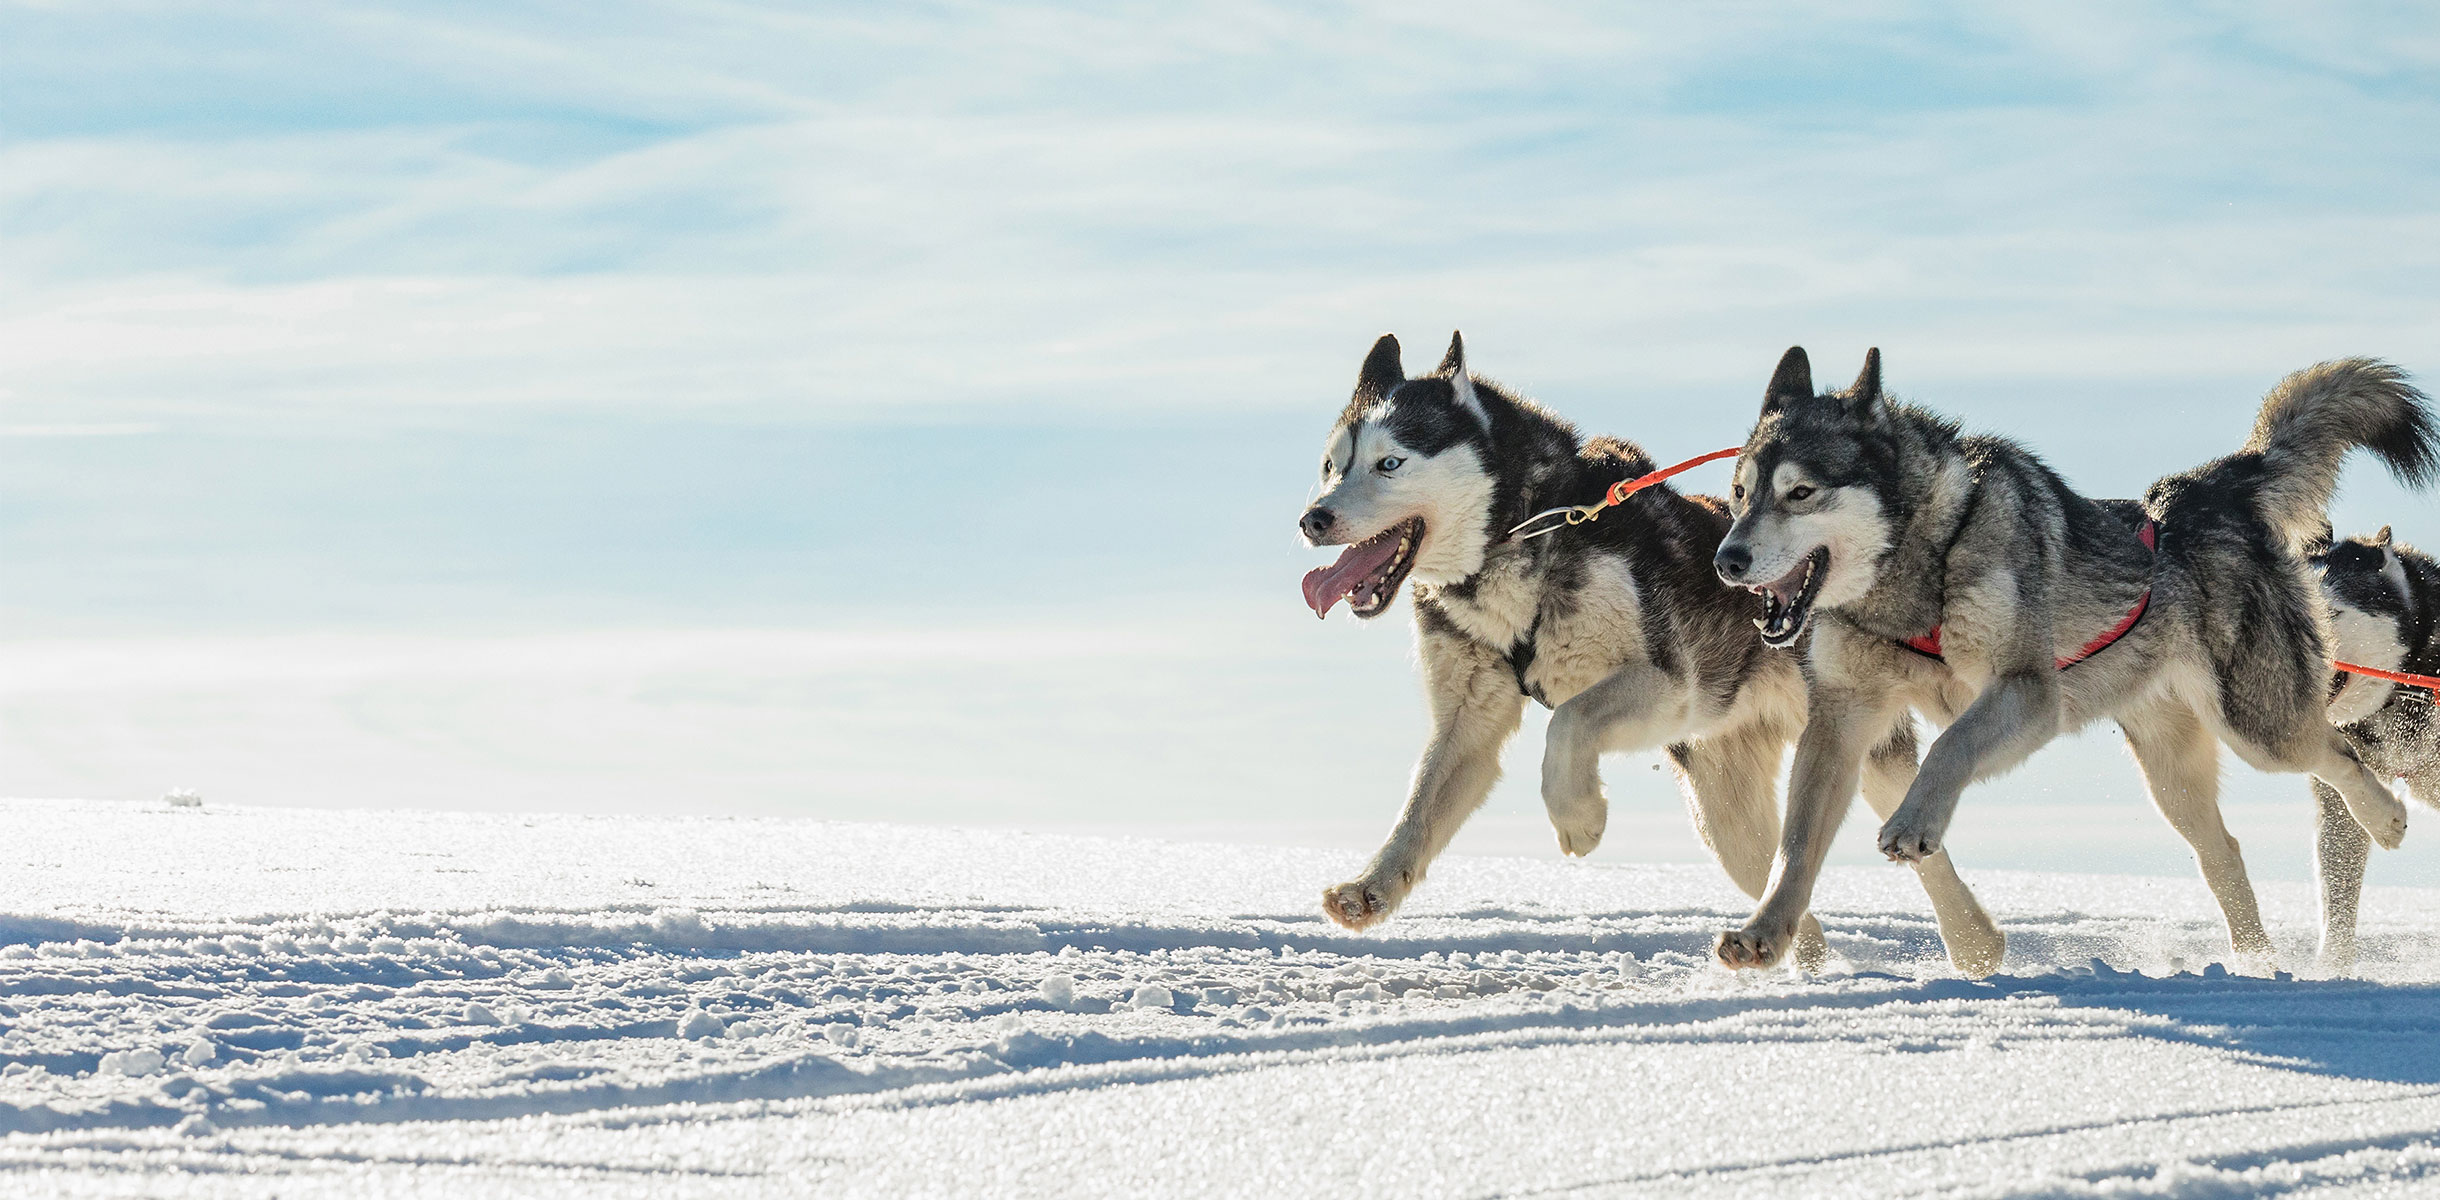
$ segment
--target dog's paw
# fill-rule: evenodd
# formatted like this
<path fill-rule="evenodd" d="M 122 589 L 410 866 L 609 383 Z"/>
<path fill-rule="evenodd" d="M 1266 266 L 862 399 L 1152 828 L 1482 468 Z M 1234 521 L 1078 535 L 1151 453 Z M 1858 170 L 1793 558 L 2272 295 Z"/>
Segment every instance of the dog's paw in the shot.
<path fill-rule="evenodd" d="M 1564 854 L 1572 856 L 1587 856 L 1599 845 L 1606 829 L 1608 801 L 1597 784 L 1588 790 L 1557 794 L 1545 788 L 1546 810 Z"/>
<path fill-rule="evenodd" d="M 2323 945 L 2316 957 L 2314 972 L 2318 977 L 2329 979 L 2346 978 L 2354 973 L 2358 962 L 2358 946 L 2352 939 L 2343 942 Z"/>
<path fill-rule="evenodd" d="M 1920 824 L 1902 807 L 1882 827 L 1878 835 L 1878 847 L 1892 862 L 1921 862 L 1942 850 L 1941 831 Z"/>
<path fill-rule="evenodd" d="M 1776 965 L 1787 949 L 1790 940 L 1787 933 L 1760 931 L 1750 928 L 1722 932 L 1715 941 L 1714 956 L 1722 965 L 1731 969 L 1766 969 Z"/>
<path fill-rule="evenodd" d="M 1554 826 L 1560 847 L 1565 855 L 1579 857 L 1589 855 L 1600 843 L 1606 828 L 1606 812 L 1596 812 L 1588 819 L 1579 819 L 1564 823 L 1554 819 Z"/>
<path fill-rule="evenodd" d="M 1323 897 L 1323 910 L 1335 923 L 1352 930 L 1361 930 L 1376 924 L 1388 917 L 1403 897 L 1403 893 L 1382 882 L 1358 880 L 1341 884 L 1325 890 Z"/>
<path fill-rule="evenodd" d="M 1980 922 L 1959 922 L 1956 928 L 1942 927 L 1941 931 L 1945 949 L 1954 969 L 1969 979 L 1982 979 L 1996 973 L 2004 958 L 2006 943 L 2005 934 L 1986 919 Z"/>
<path fill-rule="evenodd" d="M 2401 844 L 2406 833 L 2407 809 L 2386 787 L 2379 789 L 2379 800 L 2366 808 L 2358 808 L 2349 796 L 2349 808 L 2358 823 L 2377 845 L 2384 849 L 2397 849 Z"/>
<path fill-rule="evenodd" d="M 1606 804 L 1597 803 L 1588 810 L 1580 809 L 1563 818 L 1554 812 L 1552 819 L 1560 847 L 1565 855 L 1578 857 L 1589 855 L 1600 843 L 1606 828 Z"/>

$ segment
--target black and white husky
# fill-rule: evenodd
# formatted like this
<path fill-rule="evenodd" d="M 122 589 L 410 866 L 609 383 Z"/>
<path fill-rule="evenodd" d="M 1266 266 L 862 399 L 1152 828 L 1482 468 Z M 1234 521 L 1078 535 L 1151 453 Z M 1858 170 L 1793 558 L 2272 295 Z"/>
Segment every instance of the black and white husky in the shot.
<path fill-rule="evenodd" d="M 2329 607 L 2336 660 L 2383 670 L 2427 676 L 2440 675 L 2440 561 L 2395 541 L 2388 526 L 2371 536 L 2352 538 L 2319 548 L 2310 560 L 2321 575 L 2323 596 Z M 2328 716 L 2378 776 L 2402 779 L 2412 795 L 2426 805 L 2440 808 L 2440 725 L 2433 690 L 2362 675 L 2339 673 L 2332 678 Z M 2357 913 L 2369 844 L 2339 795 L 2317 780 L 2312 788 L 2318 801 L 2316 863 L 2322 894 L 2322 969 L 2344 974 L 2355 963 Z"/>
<path fill-rule="evenodd" d="M 1344 599 L 1362 619 L 1382 614 L 1410 578 L 1432 729 L 1395 828 L 1362 874 L 1323 893 L 1327 915 L 1352 929 L 1377 923 L 1397 908 L 1498 779 L 1501 748 L 1517 729 L 1528 697 L 1551 708 L 1541 790 L 1564 853 L 1586 855 L 1600 842 L 1608 814 L 1597 766 L 1601 753 L 1668 747 L 1699 833 L 1738 887 L 1758 897 L 1769 879 L 1779 822 L 1775 783 L 1784 747 L 1804 722 L 1804 686 L 1797 662 L 1762 645 L 1752 598 L 1715 578 L 1710 559 L 1729 523 L 1719 500 L 1651 486 L 1591 523 L 1520 541 L 1506 532 L 1541 509 L 1594 502 L 1613 484 L 1653 470 L 1640 448 L 1609 438 L 1583 440 L 1569 423 L 1469 372 L 1458 336 L 1433 375 L 1407 379 L 1395 337 L 1382 336 L 1364 362 L 1352 397 L 1330 431 L 1320 465 L 1321 491 L 1299 522 L 1310 545 L 1347 547 L 1336 563 L 1307 575 L 1303 595 L 1318 616 Z M 1927 854 L 1917 866 L 1954 964 L 1971 975 L 1989 974 L 2002 958 L 2002 937 L 1943 855 Z M 1872 733 L 1860 786 L 1878 811 L 1894 809 L 1916 768 L 1913 725 L 1892 715 Z M 1791 918 L 1792 958 L 1809 967 L 1825 955 L 1818 924 L 1802 911 Z"/>
<path fill-rule="evenodd" d="M 1783 356 L 1738 463 L 1731 503 L 1736 522 L 1715 557 L 1723 579 L 1764 593 L 1771 642 L 1790 645 L 1809 628 L 1810 716 L 1794 760 L 1779 875 L 1751 921 L 1719 938 L 1717 956 L 1732 968 L 1771 964 L 1793 945 L 1820 863 L 1868 756 L 1896 714 L 1912 707 L 1946 726 L 1878 840 L 1883 852 L 1907 861 L 1937 853 L 1962 789 L 2010 769 L 2057 735 L 2107 716 L 2118 721 L 2162 813 L 2189 843 L 2223 911 L 2239 965 L 2263 971 L 2272 957 L 2236 841 L 2225 831 L 2217 801 L 2219 743 L 2262 770 L 2308 773 L 2331 787 L 2370 840 L 2394 847 L 2405 833 L 2405 809 L 2327 719 L 2326 617 L 2302 557 L 2351 448 L 2369 448 L 2406 482 L 2427 483 L 2440 465 L 2440 444 L 2422 397 L 2394 367 L 2355 358 L 2291 374 L 2268 396 L 2243 451 L 2153 484 L 2134 524 L 2073 491 L 2028 450 L 2003 438 L 1962 435 L 1951 421 L 1884 397 L 1877 350 L 1848 390 L 1817 395 L 1800 347 Z"/>

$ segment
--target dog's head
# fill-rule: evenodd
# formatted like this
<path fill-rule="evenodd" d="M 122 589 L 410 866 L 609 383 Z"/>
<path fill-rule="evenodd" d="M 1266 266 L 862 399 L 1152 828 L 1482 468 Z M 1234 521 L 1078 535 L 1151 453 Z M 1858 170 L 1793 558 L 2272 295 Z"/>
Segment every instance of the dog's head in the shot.
<path fill-rule="evenodd" d="M 1309 546 L 1347 546 L 1335 564 L 1309 573 L 1303 581 L 1304 597 L 1319 617 L 1344 598 L 1357 617 L 1370 619 L 1386 609 L 1407 577 L 1434 584 L 1460 581 L 1480 570 L 1487 550 L 1494 481 L 1488 469 L 1491 417 L 1467 370 L 1462 337 L 1453 334 L 1446 356 L 1434 374 L 1410 380 L 1404 375 L 1397 339 L 1382 335 L 1363 363 L 1354 393 L 1326 440 L 1320 464 L 1320 493 L 1299 519 L 1299 529 Z"/>
<path fill-rule="evenodd" d="M 2368 537 L 2360 536 L 2308 548 L 2308 562 L 2318 575 L 2331 620 L 2332 656 L 2338 660 L 2394 671 L 2413 648 L 2412 629 L 2416 619 L 2417 595 L 2406 565 L 2388 527 Z M 2328 719 L 2342 725 L 2366 717 L 2386 703 L 2396 685 L 2384 680 L 2340 672 L 2333 676 Z"/>
<path fill-rule="evenodd" d="M 1891 538 L 1890 515 L 1895 477 L 1895 446 L 1889 406 L 1882 393 L 1879 353 L 1871 350 L 1856 381 L 1845 391 L 1816 395 L 1805 351 L 1799 346 L 1786 351 L 1767 388 L 1761 414 L 1741 452 L 1731 492 L 1732 527 L 1715 554 L 1715 569 L 1724 581 L 1765 597 L 1765 614 L 1757 623 L 1767 644 L 1786 648 L 1803 634 L 1816 607 L 1850 603 L 1870 591 Z"/>

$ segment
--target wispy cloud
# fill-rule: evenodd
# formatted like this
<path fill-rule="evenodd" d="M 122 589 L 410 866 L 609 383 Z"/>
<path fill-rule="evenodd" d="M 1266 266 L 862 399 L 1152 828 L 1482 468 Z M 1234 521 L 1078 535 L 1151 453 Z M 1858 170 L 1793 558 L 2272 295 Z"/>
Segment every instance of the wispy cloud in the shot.
<path fill-rule="evenodd" d="M 279 10 L 215 34 L 199 11 L 6 8 L 0 66 L 12 121 L 0 143 L 0 219 L 14 268 L 0 298 L 15 420 L 48 423 L 297 406 L 364 411 L 425 404 L 728 405 L 768 414 L 1054 405 L 1245 403 L 1244 375 L 1335 379 L 1352 341 L 1380 328 L 1476 327 L 1549 386 L 1741 379 L 1787 340 L 1880 341 L 1929 378 L 2274 371 L 2338 351 L 2429 359 L 2440 243 L 2423 202 L 2440 168 L 2433 22 L 2406 30 L 2336 19 L 2029 6 L 1966 13 L 1916 4 L 1818 10 L 1240 6 L 1166 10 L 1000 5 L 804 11 L 612 7 L 577 23 L 547 10 Z"/>

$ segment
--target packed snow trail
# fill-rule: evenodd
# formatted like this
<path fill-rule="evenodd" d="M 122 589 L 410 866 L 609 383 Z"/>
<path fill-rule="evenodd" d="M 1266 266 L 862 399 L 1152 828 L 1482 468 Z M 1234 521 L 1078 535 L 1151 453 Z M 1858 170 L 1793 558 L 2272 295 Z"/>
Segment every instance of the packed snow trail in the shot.
<path fill-rule="evenodd" d="M 1982 873 L 1972 878 L 2013 939 L 2002 976 L 1969 983 L 1946 969 L 1924 902 L 1903 870 L 1833 870 L 1818 909 L 1839 961 L 1824 976 L 1732 975 L 1708 964 L 1708 940 L 1747 906 L 1714 870 L 1455 857 L 1380 931 L 1352 934 L 1320 920 L 1315 897 L 1356 861 L 1322 852 L 819 822 L 240 809 L 18 801 L 0 805 L 0 1170 L 35 1195 L 285 1195 L 1285 1195 L 1352 1189 L 1426 1195 L 2262 1195 L 2440 1186 L 2440 923 L 2431 892 L 2377 888 L 2367 903 L 2365 979 L 2234 978 L 2219 967 L 2220 925 L 2196 880 Z M 2272 886 L 2265 907 L 2291 970 L 2307 965 L 2313 913 L 2304 888 Z"/>

